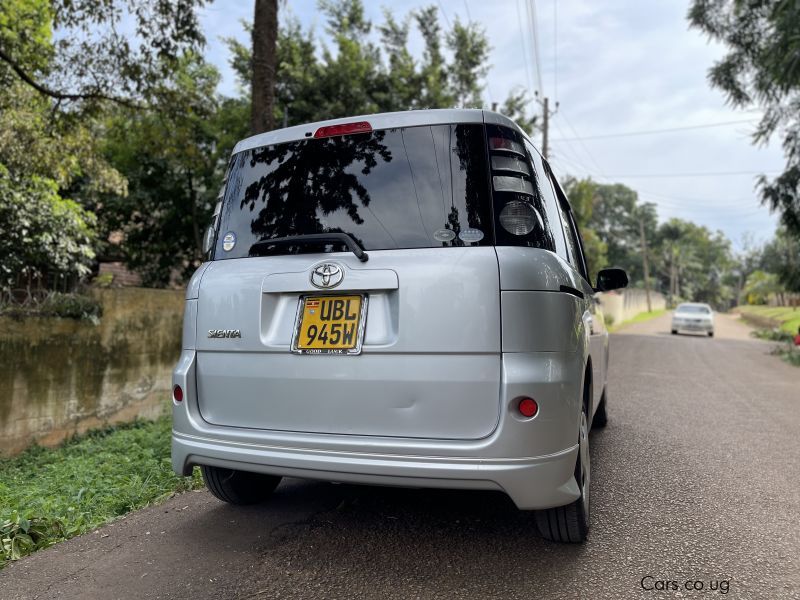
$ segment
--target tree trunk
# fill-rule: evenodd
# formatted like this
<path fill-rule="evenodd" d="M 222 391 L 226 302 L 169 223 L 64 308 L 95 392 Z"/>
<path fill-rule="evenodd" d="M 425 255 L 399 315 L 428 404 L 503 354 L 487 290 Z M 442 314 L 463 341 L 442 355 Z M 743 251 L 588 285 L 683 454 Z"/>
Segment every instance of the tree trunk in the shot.
<path fill-rule="evenodd" d="M 257 134 L 274 129 L 274 94 L 277 66 L 278 5 L 276 0 L 255 0 L 255 11 L 252 35 L 253 48 L 252 57 L 251 106 L 251 134 Z"/>

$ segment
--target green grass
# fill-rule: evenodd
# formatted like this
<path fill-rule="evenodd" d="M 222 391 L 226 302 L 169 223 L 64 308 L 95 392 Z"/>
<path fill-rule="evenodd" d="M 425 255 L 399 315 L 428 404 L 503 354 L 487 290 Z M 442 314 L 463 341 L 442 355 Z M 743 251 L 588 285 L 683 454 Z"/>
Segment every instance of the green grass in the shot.
<path fill-rule="evenodd" d="M 9 561 L 95 528 L 131 511 L 166 499 L 175 493 L 202 486 L 198 469 L 191 478 L 178 477 L 172 471 L 170 461 L 170 417 L 165 417 L 155 421 L 139 421 L 118 427 L 92 432 L 52 449 L 34 447 L 13 458 L 0 459 L 0 569 Z"/>
<path fill-rule="evenodd" d="M 772 321 L 774 326 L 782 330 L 793 334 L 797 333 L 800 326 L 800 307 L 786 307 L 756 306 L 744 305 L 734 309 L 741 312 L 746 321 L 749 315 L 761 319 L 766 319 Z"/>
<path fill-rule="evenodd" d="M 628 320 L 619 323 L 615 323 L 608 327 L 609 331 L 613 332 L 624 326 L 636 323 L 647 321 L 660 316 L 666 313 L 668 309 L 659 309 L 651 311 L 645 311 Z"/>
<path fill-rule="evenodd" d="M 800 366 L 800 349 L 794 347 L 793 340 L 800 326 L 800 308 L 744 305 L 734 309 L 740 312 L 745 320 L 760 328 L 752 333 L 756 337 L 771 341 L 782 342 L 774 347 L 770 354 L 778 356 L 791 365 Z"/>

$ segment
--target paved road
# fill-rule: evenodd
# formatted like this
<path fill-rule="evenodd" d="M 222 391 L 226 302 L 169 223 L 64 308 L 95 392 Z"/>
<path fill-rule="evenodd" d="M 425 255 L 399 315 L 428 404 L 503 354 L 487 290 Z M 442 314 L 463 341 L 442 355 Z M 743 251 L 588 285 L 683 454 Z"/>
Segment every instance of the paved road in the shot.
<path fill-rule="evenodd" d="M 715 338 L 668 335 L 668 316 L 613 336 L 609 396 L 611 420 L 607 429 L 592 434 L 593 503 L 591 539 L 583 546 L 559 546 L 539 539 L 530 515 L 518 512 L 502 494 L 382 489 L 285 480 L 270 505 L 237 509 L 220 504 L 203 491 L 185 494 L 94 532 L 19 561 L 0 573 L 0 598 L 138 598 L 204 599 L 209 598 L 656 598 L 800 598 L 800 462 L 797 455 L 800 426 L 800 371 L 767 354 L 769 345 L 746 339 L 741 325 L 723 316 Z M 680 591 L 642 590 L 642 578 L 647 588 L 657 587 L 656 581 L 675 581 Z M 705 586 L 702 591 L 684 589 L 687 581 Z"/>

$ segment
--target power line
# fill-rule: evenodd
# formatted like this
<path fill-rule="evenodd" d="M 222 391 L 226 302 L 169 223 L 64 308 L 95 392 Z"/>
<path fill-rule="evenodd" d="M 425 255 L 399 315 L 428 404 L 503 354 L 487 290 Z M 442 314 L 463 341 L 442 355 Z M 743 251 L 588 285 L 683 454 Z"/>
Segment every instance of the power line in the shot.
<path fill-rule="evenodd" d="M 535 12 L 535 8 L 533 4 L 533 0 L 526 0 L 525 4 L 528 21 L 528 27 L 531 33 L 531 48 L 534 55 L 534 66 L 536 71 L 537 91 L 540 94 L 544 94 L 541 75 L 541 64 L 538 40 L 536 29 Z"/>
<path fill-rule="evenodd" d="M 597 172 L 605 179 L 609 179 L 609 177 L 604 174 L 602 169 L 597 161 L 587 146 L 583 143 L 583 139 L 579 135 L 576 130 L 572 125 L 570 121 L 562 109 L 562 116 L 565 122 L 572 132 L 578 142 L 592 162 L 596 168 Z"/>
<path fill-rule="evenodd" d="M 535 55 L 537 71 L 537 80 L 539 88 L 541 94 L 544 95 L 544 90 L 542 82 L 542 71 L 541 50 L 541 46 L 539 40 L 539 35 L 536 11 L 535 0 L 530 0 L 531 8 L 532 29 L 534 38 L 535 50 L 536 55 Z"/>
<path fill-rule="evenodd" d="M 446 13 L 443 5 L 441 1 L 442 0 L 437 0 L 439 7 L 439 9 L 447 25 L 448 29 L 450 29 L 451 25 L 448 17 Z"/>
<path fill-rule="evenodd" d="M 583 162 L 583 158 L 581 158 L 581 153 L 569 142 L 565 142 L 566 147 L 561 147 L 561 156 L 564 157 L 564 150 L 568 148 L 569 152 L 566 156 L 573 165 L 578 167 L 578 169 L 592 175 L 597 169 L 588 167 Z M 563 135 L 564 131 L 556 119 L 555 125 L 559 132 Z M 556 153 L 556 158 L 558 158 L 560 154 Z"/>
<path fill-rule="evenodd" d="M 553 0 L 554 30 L 554 72 L 553 76 L 554 84 L 554 98 L 557 103 L 558 101 L 558 13 L 557 8 L 558 0 Z"/>
<path fill-rule="evenodd" d="M 518 23 L 520 34 L 520 40 L 522 47 L 522 54 L 524 61 L 526 73 L 526 79 L 528 88 L 528 92 L 532 97 L 532 92 L 533 88 L 529 63 L 529 59 L 527 49 L 525 42 L 525 38 L 523 26 L 523 22 L 520 7 L 520 0 L 516 0 L 516 6 L 518 17 Z"/>
<path fill-rule="evenodd" d="M 725 176 L 748 175 L 755 175 L 780 173 L 782 171 L 728 171 L 726 172 L 707 172 L 685 173 L 642 174 L 611 174 L 606 177 L 612 178 L 616 177 L 623 178 L 665 178 L 688 177 L 704 177 Z"/>
<path fill-rule="evenodd" d="M 602 134 L 587 136 L 580 138 L 560 138 L 552 141 L 557 141 L 576 140 L 580 139 L 585 140 L 603 139 L 610 138 L 649 135 L 654 134 L 669 133 L 679 131 L 719 127 L 745 123 L 752 123 L 755 119 L 747 119 L 745 120 L 738 120 L 722 122 L 660 129 L 633 131 L 617 133 Z"/>
<path fill-rule="evenodd" d="M 471 16 L 469 7 L 468 2 L 467 0 L 464 0 L 464 5 L 469 22 L 472 22 L 472 18 Z"/>

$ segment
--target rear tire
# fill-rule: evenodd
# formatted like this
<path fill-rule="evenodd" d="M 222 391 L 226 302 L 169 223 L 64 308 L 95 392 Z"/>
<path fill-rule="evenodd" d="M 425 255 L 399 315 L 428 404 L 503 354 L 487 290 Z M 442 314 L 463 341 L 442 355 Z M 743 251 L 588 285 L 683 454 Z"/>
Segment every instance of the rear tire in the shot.
<path fill-rule="evenodd" d="M 604 389 L 600 402 L 595 412 L 592 423 L 592 428 L 602 428 L 606 426 L 608 421 L 607 411 L 606 394 L 606 389 Z"/>
<path fill-rule="evenodd" d="M 678 331 L 674 329 L 670 331 L 672 335 L 677 335 Z"/>
<path fill-rule="evenodd" d="M 202 475 L 207 489 L 218 499 L 234 505 L 245 505 L 263 502 L 270 496 L 280 482 L 282 477 L 209 466 L 201 466 Z"/>
<path fill-rule="evenodd" d="M 714 337 L 714 333 L 715 332 L 712 331 L 708 332 L 708 337 Z"/>
<path fill-rule="evenodd" d="M 564 543 L 580 543 L 586 540 L 589 527 L 589 508 L 590 464 L 588 439 L 588 418 L 585 405 L 581 414 L 581 422 L 579 438 L 579 451 L 575 469 L 575 477 L 581 493 L 580 497 L 569 505 L 536 511 L 535 518 L 540 534 L 547 540 Z"/>

